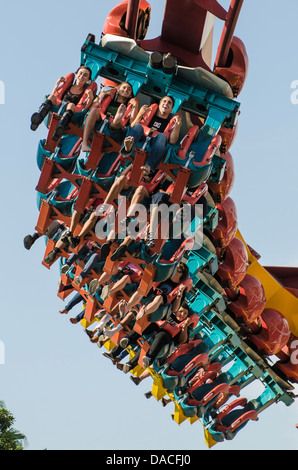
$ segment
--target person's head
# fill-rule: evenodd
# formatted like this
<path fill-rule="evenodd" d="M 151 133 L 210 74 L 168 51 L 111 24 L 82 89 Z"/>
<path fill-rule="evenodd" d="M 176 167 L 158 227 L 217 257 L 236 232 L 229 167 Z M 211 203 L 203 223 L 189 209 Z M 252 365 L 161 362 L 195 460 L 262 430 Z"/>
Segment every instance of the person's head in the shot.
<path fill-rule="evenodd" d="M 167 116 L 171 113 L 172 113 L 175 103 L 175 101 L 173 97 L 169 96 L 165 96 L 160 100 L 159 105 L 159 112 L 163 115 Z"/>
<path fill-rule="evenodd" d="M 175 313 L 175 314 L 177 321 L 181 322 L 185 320 L 189 315 L 190 313 L 190 309 L 187 303 L 185 302 L 183 302 L 176 312 Z"/>
<path fill-rule="evenodd" d="M 176 271 L 177 275 L 180 275 L 180 280 L 182 280 L 188 277 L 189 271 L 189 269 L 187 265 L 183 262 L 179 262 L 176 268 Z"/>
<path fill-rule="evenodd" d="M 90 68 L 86 66 L 80 66 L 76 73 L 76 80 L 77 84 L 82 85 L 86 84 L 87 82 L 91 80 L 92 72 Z"/>
<path fill-rule="evenodd" d="M 133 96 L 133 92 L 132 87 L 128 82 L 122 82 L 117 88 L 117 92 L 120 97 L 128 99 L 132 97 Z"/>

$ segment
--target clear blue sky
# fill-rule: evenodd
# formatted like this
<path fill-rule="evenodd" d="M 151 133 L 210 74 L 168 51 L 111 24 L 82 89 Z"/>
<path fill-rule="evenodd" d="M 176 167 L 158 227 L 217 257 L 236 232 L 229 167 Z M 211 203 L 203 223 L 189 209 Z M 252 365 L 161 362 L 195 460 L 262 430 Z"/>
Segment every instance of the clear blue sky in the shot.
<path fill-rule="evenodd" d="M 1 16 L 0 41 L 1 57 L 0 79 L 5 85 L 5 104 L 0 105 L 2 166 L 0 187 L 2 219 L 1 244 L 1 287 L 2 291 L 0 340 L 5 346 L 5 364 L 0 366 L 0 397 L 16 418 L 15 427 L 27 435 L 30 450 L 53 449 L 206 449 L 203 438 L 203 428 L 198 421 L 192 426 L 186 421 L 180 427 L 171 420 L 172 406 L 164 408 L 154 399 L 146 400 L 143 395 L 149 388 L 149 381 L 136 387 L 127 376 L 114 368 L 97 347 L 89 342 L 80 325 L 71 325 L 67 317 L 57 313 L 63 304 L 56 294 L 58 275 L 57 267 L 49 271 L 41 265 L 45 243 L 40 239 L 28 253 L 23 247 L 23 237 L 34 230 L 38 216 L 35 189 L 39 174 L 36 164 L 37 141 L 45 136 L 44 126 L 34 133 L 29 130 L 30 117 L 53 86 L 58 77 L 76 69 L 80 60 L 80 49 L 88 33 L 94 33 L 99 40 L 105 18 L 118 0 L 81 2 L 67 0 L 59 1 L 29 0 L 7 2 Z M 283 9 L 279 0 L 245 0 L 236 33 L 245 42 L 250 60 L 249 74 L 244 90 L 240 95 L 241 111 L 238 134 L 231 150 L 235 165 L 236 179 L 231 195 L 237 206 L 239 227 L 246 241 L 260 253 L 262 264 L 296 266 L 298 262 L 297 241 L 298 225 L 296 208 L 298 163 L 297 154 L 298 105 L 291 104 L 291 83 L 298 78 L 297 49 L 297 27 L 298 5 L 296 0 L 287 0 Z M 214 447 L 218 449 L 297 449 L 298 433 L 294 426 L 298 420 L 298 404 L 287 407 L 280 402 L 262 413 L 257 423 L 250 423 L 233 441 Z M 159 35 L 165 0 L 152 0 L 152 18 L 148 39 Z"/>

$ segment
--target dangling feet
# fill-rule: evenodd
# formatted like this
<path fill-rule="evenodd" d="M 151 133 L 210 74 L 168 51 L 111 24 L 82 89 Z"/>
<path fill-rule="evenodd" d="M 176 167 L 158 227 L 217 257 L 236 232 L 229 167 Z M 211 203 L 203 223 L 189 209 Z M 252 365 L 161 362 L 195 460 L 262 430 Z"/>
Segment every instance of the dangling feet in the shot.
<path fill-rule="evenodd" d="M 33 236 L 31 235 L 30 234 L 25 237 L 23 241 L 25 249 L 30 250 L 30 249 L 34 243 L 39 237 L 39 234 L 35 232 Z"/>
<path fill-rule="evenodd" d="M 69 128 L 69 124 L 73 115 L 73 111 L 71 110 L 67 110 L 63 115 L 62 119 L 61 119 L 56 128 L 52 137 L 53 141 L 58 141 L 61 136 L 63 135 L 65 130 Z"/>
<path fill-rule="evenodd" d="M 113 120 L 112 125 L 112 127 L 117 127 L 117 128 L 121 126 L 122 122 L 121 122 L 123 117 L 124 117 L 126 110 L 126 106 L 122 103 L 118 108 Z"/>
<path fill-rule="evenodd" d="M 60 252 L 60 249 L 56 248 L 55 248 L 44 258 L 44 262 L 47 264 L 48 264 L 52 263 L 55 260 L 57 256 Z"/>
<path fill-rule="evenodd" d="M 134 137 L 130 136 L 127 136 L 124 140 L 124 146 L 125 154 L 128 155 L 130 154 L 133 148 L 134 141 Z"/>
<path fill-rule="evenodd" d="M 30 127 L 32 131 L 35 131 L 43 121 L 51 109 L 52 107 L 52 103 L 50 100 L 46 100 L 40 107 L 38 112 L 34 113 L 31 117 L 31 125 Z"/>
<path fill-rule="evenodd" d="M 111 261 L 115 261 L 119 259 L 124 256 L 127 250 L 127 246 L 125 245 L 120 245 L 113 253 L 111 256 Z"/>

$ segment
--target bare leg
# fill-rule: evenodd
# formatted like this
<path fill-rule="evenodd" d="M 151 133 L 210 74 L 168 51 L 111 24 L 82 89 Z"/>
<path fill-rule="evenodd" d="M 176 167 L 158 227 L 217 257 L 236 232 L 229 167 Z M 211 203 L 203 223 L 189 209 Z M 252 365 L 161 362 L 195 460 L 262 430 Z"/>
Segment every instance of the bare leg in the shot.
<path fill-rule="evenodd" d="M 84 127 L 84 131 L 83 135 L 82 146 L 81 148 L 83 152 L 89 152 L 90 148 L 88 144 L 88 140 L 91 134 L 94 130 L 96 122 L 99 118 L 100 116 L 100 112 L 99 108 L 92 108 L 87 116 Z"/>
<path fill-rule="evenodd" d="M 94 211 L 89 218 L 85 223 L 81 231 L 78 236 L 81 240 L 90 230 L 92 230 L 96 223 L 98 219 L 98 216 L 96 212 Z"/>
<path fill-rule="evenodd" d="M 129 186 L 127 178 L 125 175 L 122 175 L 114 182 L 104 202 L 104 204 L 112 204 L 114 200 L 115 199 L 116 199 L 122 190 L 125 190 L 129 188 Z"/>
<path fill-rule="evenodd" d="M 121 104 L 118 109 L 113 120 L 111 124 L 111 127 L 114 129 L 119 129 L 123 127 L 122 124 L 122 118 L 124 117 L 126 110 L 126 106 L 123 104 Z"/>

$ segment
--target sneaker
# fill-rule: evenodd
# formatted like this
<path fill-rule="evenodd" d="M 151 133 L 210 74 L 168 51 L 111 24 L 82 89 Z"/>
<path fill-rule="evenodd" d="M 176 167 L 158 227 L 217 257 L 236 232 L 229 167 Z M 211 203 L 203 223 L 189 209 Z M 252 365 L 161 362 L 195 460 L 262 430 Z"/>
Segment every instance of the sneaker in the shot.
<path fill-rule="evenodd" d="M 127 250 L 127 249 L 126 245 L 120 245 L 113 253 L 110 259 L 112 260 L 110 261 L 115 261 L 124 256 Z"/>
<path fill-rule="evenodd" d="M 126 374 L 132 369 L 132 366 L 127 363 L 128 364 L 124 364 L 123 367 L 122 371 Z"/>
<path fill-rule="evenodd" d="M 56 252 L 54 251 L 50 252 L 44 259 L 45 263 L 48 264 L 52 263 L 56 258 Z"/>
<path fill-rule="evenodd" d="M 25 249 L 30 250 L 30 249 L 33 244 L 33 238 L 30 234 L 26 236 L 23 241 Z"/>
<path fill-rule="evenodd" d="M 125 348 L 127 347 L 129 342 L 128 338 L 122 338 L 119 344 L 120 344 L 121 348 Z"/>
<path fill-rule="evenodd" d="M 88 337 L 91 338 L 92 338 L 93 334 L 93 332 L 87 329 L 84 330 Z"/>
<path fill-rule="evenodd" d="M 150 235 L 146 244 L 148 248 L 152 248 L 155 247 L 155 242 L 154 238 L 151 238 Z"/>
<path fill-rule="evenodd" d="M 106 310 L 105 309 L 101 309 L 99 310 L 95 313 L 94 318 L 99 319 L 97 320 L 101 320 L 106 313 Z"/>
<path fill-rule="evenodd" d="M 110 287 L 107 285 L 103 287 L 101 295 L 101 298 L 103 301 L 110 296 Z"/>
<path fill-rule="evenodd" d="M 97 345 L 100 349 L 106 341 L 107 339 L 104 335 L 100 335 L 97 342 Z"/>
<path fill-rule="evenodd" d="M 71 248 L 75 248 L 80 242 L 80 237 L 76 236 L 77 237 L 69 236 L 68 238 L 69 244 Z"/>
<path fill-rule="evenodd" d="M 99 281 L 98 283 L 98 279 L 93 279 L 89 284 L 89 291 L 91 295 L 95 295 L 97 292 L 100 286 Z"/>
<path fill-rule="evenodd" d="M 61 268 L 61 272 L 62 274 L 66 274 L 70 268 L 67 264 L 64 264 Z"/>
<path fill-rule="evenodd" d="M 75 284 L 80 285 L 82 283 L 83 279 L 81 275 L 77 276 L 76 276 L 74 280 Z"/>
<path fill-rule="evenodd" d="M 144 368 L 146 368 L 150 366 L 151 364 L 151 359 L 149 357 L 145 356 L 143 358 L 143 364 Z"/>
<path fill-rule="evenodd" d="M 102 355 L 110 359 L 115 366 L 116 361 L 117 363 L 117 358 L 114 356 L 113 356 L 112 352 L 105 352 L 101 354 L 104 354 Z"/>
<path fill-rule="evenodd" d="M 134 385 L 139 385 L 139 384 L 141 381 L 142 380 L 138 377 L 132 376 L 131 374 L 130 379 L 136 384 Z"/>
<path fill-rule="evenodd" d="M 71 237 L 71 234 L 70 230 L 65 230 L 65 231 L 62 235 L 60 241 L 68 245 L 69 243 L 69 237 Z"/>

